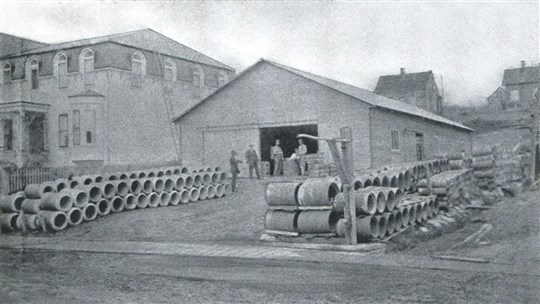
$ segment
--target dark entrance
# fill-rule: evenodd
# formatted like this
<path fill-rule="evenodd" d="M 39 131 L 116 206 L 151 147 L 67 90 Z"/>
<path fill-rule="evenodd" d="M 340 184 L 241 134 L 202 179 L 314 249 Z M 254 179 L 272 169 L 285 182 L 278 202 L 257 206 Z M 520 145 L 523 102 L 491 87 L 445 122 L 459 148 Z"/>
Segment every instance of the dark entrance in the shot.
<path fill-rule="evenodd" d="M 419 133 L 416 133 L 416 155 L 417 161 L 422 161 L 424 156 L 424 147 L 423 134 Z"/>
<path fill-rule="evenodd" d="M 278 127 L 260 128 L 261 159 L 264 161 L 270 161 L 270 150 L 273 145 L 275 145 L 275 140 L 279 139 L 281 148 L 282 148 L 285 158 L 290 157 L 298 146 L 298 140 L 296 136 L 299 134 L 307 134 L 315 136 L 318 136 L 318 131 L 316 123 L 311 125 L 288 126 L 282 127 Z M 304 140 L 304 144 L 307 146 L 308 154 L 314 153 L 318 153 L 318 142 L 313 140 Z M 273 162 L 270 162 L 270 172 L 273 172 Z"/>

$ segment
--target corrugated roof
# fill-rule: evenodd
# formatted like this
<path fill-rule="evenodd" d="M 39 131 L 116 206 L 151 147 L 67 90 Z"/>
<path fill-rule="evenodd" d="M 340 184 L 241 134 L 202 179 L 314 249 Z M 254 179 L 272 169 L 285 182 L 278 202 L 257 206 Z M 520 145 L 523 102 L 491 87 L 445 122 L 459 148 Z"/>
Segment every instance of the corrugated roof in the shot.
<path fill-rule="evenodd" d="M 379 95 L 367 90 L 362 89 L 334 80 L 324 77 L 316 75 L 264 59 L 261 60 L 248 69 L 251 69 L 261 63 L 267 63 L 279 68 L 283 69 L 333 89 L 374 106 L 423 118 L 470 131 L 474 131 L 473 130 L 463 125 L 440 116 L 403 102 L 395 100 Z M 245 71 L 242 74 L 209 96 L 199 102 L 180 115 L 174 118 L 173 121 L 177 120 L 198 106 L 229 85 L 233 82 L 241 78 Z"/>
<path fill-rule="evenodd" d="M 507 69 L 504 71 L 503 82 L 503 86 L 510 85 L 540 82 L 540 66 L 532 66 L 528 67 L 519 68 L 511 69 Z"/>
<path fill-rule="evenodd" d="M 21 56 L 47 52 L 108 42 L 116 43 L 140 49 L 158 52 L 162 54 L 171 56 L 221 68 L 230 70 L 234 69 L 197 51 L 190 48 L 157 32 L 151 29 L 144 29 L 134 31 L 116 34 L 97 37 L 54 44 L 43 47 L 33 49 L 16 54 L 9 55 L 11 56 Z"/>
<path fill-rule="evenodd" d="M 430 71 L 415 73 L 408 73 L 396 75 L 387 75 L 379 77 L 378 82 L 374 91 L 377 94 L 383 95 L 395 99 L 405 96 L 420 90 L 426 90 L 429 81 L 433 74 L 431 70 Z"/>

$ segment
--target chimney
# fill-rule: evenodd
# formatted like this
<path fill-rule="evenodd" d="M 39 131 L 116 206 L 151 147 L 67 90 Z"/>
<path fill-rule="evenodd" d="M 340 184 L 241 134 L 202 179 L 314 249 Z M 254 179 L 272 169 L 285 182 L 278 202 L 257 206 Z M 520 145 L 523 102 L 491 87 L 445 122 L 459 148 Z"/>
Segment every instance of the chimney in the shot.
<path fill-rule="evenodd" d="M 400 68 L 400 73 L 401 75 L 405 75 L 406 73 L 406 72 L 405 68 Z"/>
<path fill-rule="evenodd" d="M 526 66 L 526 61 L 525 60 L 521 60 L 521 68 L 525 68 Z"/>

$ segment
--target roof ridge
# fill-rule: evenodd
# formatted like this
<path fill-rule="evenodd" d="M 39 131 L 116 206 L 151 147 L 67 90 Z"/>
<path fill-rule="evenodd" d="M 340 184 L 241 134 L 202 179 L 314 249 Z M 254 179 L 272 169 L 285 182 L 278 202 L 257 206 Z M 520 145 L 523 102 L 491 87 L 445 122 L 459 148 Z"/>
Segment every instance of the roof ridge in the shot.
<path fill-rule="evenodd" d="M 49 45 L 49 43 L 44 42 L 32 39 L 27 38 L 24 36 L 19 36 L 3 32 L 0 31 L 0 35 L 1 34 L 9 36 L 26 40 L 37 43 L 46 44 L 44 45 Z"/>

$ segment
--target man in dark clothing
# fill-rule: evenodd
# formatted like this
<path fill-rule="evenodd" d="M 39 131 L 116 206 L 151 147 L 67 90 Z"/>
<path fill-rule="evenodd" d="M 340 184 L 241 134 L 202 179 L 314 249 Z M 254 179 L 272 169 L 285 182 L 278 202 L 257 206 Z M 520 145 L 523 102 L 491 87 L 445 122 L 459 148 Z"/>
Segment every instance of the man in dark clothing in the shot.
<path fill-rule="evenodd" d="M 260 180 L 261 179 L 259 169 L 259 158 L 256 151 L 253 149 L 253 145 L 249 145 L 249 149 L 247 150 L 245 154 L 246 164 L 248 164 L 249 168 L 249 175 L 250 179 L 253 179 L 253 170 L 254 168 L 258 179 Z"/>
<path fill-rule="evenodd" d="M 238 163 L 242 163 L 242 161 L 236 159 L 237 152 L 235 150 L 231 150 L 230 164 L 231 168 L 232 177 L 231 186 L 232 192 L 236 192 L 236 182 L 237 176 L 240 172 L 238 165 Z"/>

